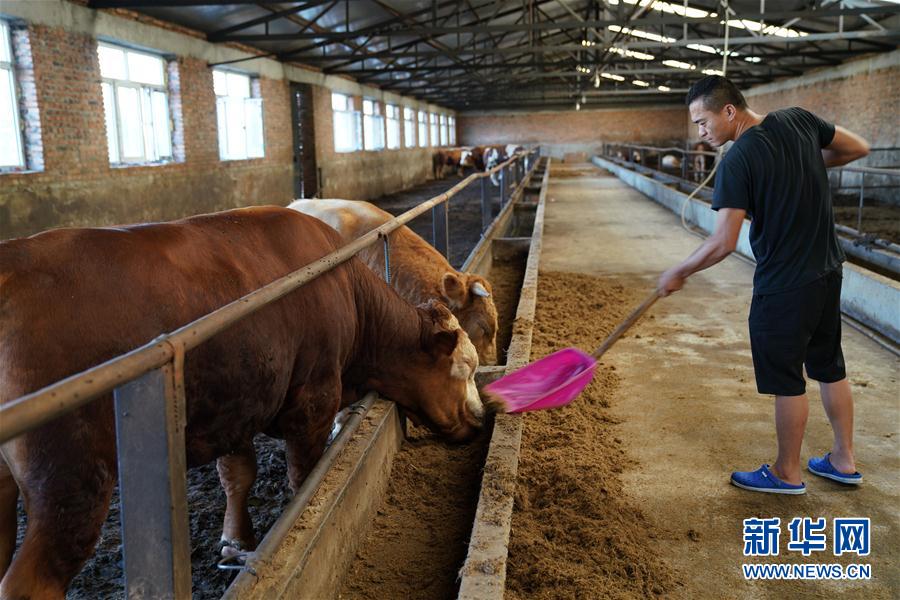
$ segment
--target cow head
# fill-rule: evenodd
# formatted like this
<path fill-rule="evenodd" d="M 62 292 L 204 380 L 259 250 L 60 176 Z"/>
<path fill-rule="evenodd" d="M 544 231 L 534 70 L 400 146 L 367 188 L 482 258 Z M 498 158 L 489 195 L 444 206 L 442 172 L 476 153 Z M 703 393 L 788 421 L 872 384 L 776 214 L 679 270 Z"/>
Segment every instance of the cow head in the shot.
<path fill-rule="evenodd" d="M 423 425 L 452 441 L 463 442 L 473 438 L 482 424 L 484 410 L 474 379 L 478 363 L 478 357 L 474 347 L 449 309 L 441 303 L 432 300 L 418 307 L 421 328 L 418 351 L 404 355 L 384 380 L 371 382 L 373 387 L 405 408 L 410 418 L 418 425 Z"/>
<path fill-rule="evenodd" d="M 497 357 L 496 340 L 498 325 L 498 318 L 490 283 L 483 277 L 456 272 L 446 272 L 442 278 L 441 291 L 444 300 L 458 320 L 476 349 L 481 364 L 496 364 Z"/>

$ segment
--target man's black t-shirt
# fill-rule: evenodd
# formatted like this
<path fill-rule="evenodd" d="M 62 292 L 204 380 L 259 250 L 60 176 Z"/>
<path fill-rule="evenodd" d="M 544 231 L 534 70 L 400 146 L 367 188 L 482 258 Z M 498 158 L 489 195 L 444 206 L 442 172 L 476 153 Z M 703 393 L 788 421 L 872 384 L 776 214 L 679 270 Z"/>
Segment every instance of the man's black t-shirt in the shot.
<path fill-rule="evenodd" d="M 821 149 L 831 143 L 835 132 L 834 126 L 802 108 L 790 108 L 769 113 L 760 124 L 751 128 L 739 137 L 720 164 L 716 175 L 712 209 L 735 208 L 746 210 L 751 219 L 750 242 L 757 264 L 754 279 L 754 294 L 765 294 L 788 290 L 807 284 L 832 271 L 840 269 L 845 257 L 836 239 L 830 190 Z"/>

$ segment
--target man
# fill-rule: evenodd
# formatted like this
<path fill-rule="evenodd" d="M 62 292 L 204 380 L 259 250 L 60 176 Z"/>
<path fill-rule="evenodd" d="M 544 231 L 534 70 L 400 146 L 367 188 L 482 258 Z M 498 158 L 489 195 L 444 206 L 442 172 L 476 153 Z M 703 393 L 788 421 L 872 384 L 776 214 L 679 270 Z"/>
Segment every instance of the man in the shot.
<path fill-rule="evenodd" d="M 798 107 L 760 115 L 750 110 L 743 96 L 731 81 L 721 76 L 708 76 L 691 86 L 687 98 L 691 120 L 698 125 L 700 138 L 717 148 L 729 141 L 735 142 L 717 169 L 712 208 L 718 211 L 714 233 L 688 258 L 660 275 L 659 290 L 663 297 L 681 289 L 689 275 L 718 263 L 735 249 L 745 214 L 751 218 L 750 243 L 757 262 L 749 321 L 752 355 L 759 394 L 774 394 L 778 453 L 774 463 L 753 471 L 732 473 L 731 482 L 744 489 L 768 493 L 803 494 L 807 490 L 801 480 L 800 450 L 808 414 L 803 365 L 809 377 L 819 381 L 822 401 L 835 437 L 830 454 L 809 459 L 808 470 L 814 474 L 854 486 L 863 479 L 856 471 L 853 449 L 853 403 L 840 344 L 840 298 L 842 251 L 836 239 L 826 167 L 840 166 L 869 154 L 867 141 Z"/>

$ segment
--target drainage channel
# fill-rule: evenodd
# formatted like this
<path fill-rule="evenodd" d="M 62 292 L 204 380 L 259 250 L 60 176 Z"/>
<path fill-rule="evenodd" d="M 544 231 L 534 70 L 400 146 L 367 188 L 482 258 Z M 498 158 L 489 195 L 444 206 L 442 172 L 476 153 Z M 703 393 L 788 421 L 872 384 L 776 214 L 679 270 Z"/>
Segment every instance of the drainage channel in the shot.
<path fill-rule="evenodd" d="M 463 446 L 446 444 L 413 426 L 407 430 L 393 403 L 372 397 L 370 410 L 359 417 L 358 429 L 341 442 L 345 447 L 334 453 L 324 478 L 308 499 L 296 497 L 222 597 L 232 599 L 296 597 L 311 598 L 447 598 L 456 597 L 458 589 L 457 575 L 469 550 L 468 541 L 478 504 L 480 508 L 479 485 L 486 455 L 493 449 L 497 428 L 490 421 L 476 442 Z M 498 344 L 501 362 L 505 354 L 507 366 L 479 368 L 479 386 L 499 376 L 509 366 L 527 362 L 530 330 L 523 336 L 522 315 L 533 309 L 534 295 L 527 280 L 537 264 L 533 232 L 539 232 L 549 159 L 541 159 L 504 207 L 462 268 L 491 279 L 501 323 Z"/>

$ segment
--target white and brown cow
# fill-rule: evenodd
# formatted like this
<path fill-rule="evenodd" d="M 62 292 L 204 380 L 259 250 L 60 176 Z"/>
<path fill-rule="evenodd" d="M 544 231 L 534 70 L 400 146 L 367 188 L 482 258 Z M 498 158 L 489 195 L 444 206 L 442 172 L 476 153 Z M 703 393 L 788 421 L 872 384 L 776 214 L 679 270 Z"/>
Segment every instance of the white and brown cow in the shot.
<path fill-rule="evenodd" d="M 489 171 L 495 167 L 508 159 L 505 146 L 499 145 L 484 146 L 483 157 L 484 170 Z M 491 173 L 490 178 L 493 185 L 498 186 L 499 184 L 499 177 L 497 173 Z"/>
<path fill-rule="evenodd" d="M 405 225 L 389 235 L 391 284 L 398 293 L 410 302 L 417 304 L 433 299 L 446 303 L 470 338 L 477 351 L 482 364 L 495 364 L 497 359 L 496 340 L 498 320 L 490 283 L 483 277 L 455 270 L 438 250 Z M 393 215 L 367 202 L 335 199 L 296 200 L 288 207 L 320 219 L 337 230 L 346 241 L 351 241 L 392 219 Z M 358 256 L 375 272 L 384 277 L 384 257 L 382 245 L 374 244 L 361 251 Z"/>
<path fill-rule="evenodd" d="M 322 453 L 336 413 L 364 390 L 375 390 L 405 407 L 410 417 L 452 440 L 470 440 L 481 423 L 481 406 L 473 380 L 478 361 L 474 347 L 451 313 L 439 303 L 416 307 L 405 301 L 355 257 L 237 323 L 186 354 L 185 367 L 187 409 L 186 452 L 189 467 L 216 460 L 228 501 L 222 536 L 252 550 L 256 542 L 246 505 L 257 471 L 252 439 L 259 432 L 285 439 L 289 482 L 295 491 Z M 227 211 L 168 223 L 92 229 L 60 229 L 0 243 L 0 405 L 147 343 L 339 248 L 343 241 L 335 231 L 318 220 L 284 208 L 262 207 Z M 63 598 L 67 586 L 93 552 L 117 477 L 113 405 L 110 394 L 2 445 L 0 469 L 0 598 Z M 20 490 L 28 513 L 23 544 L 10 564 L 16 537 L 16 501 Z"/>

